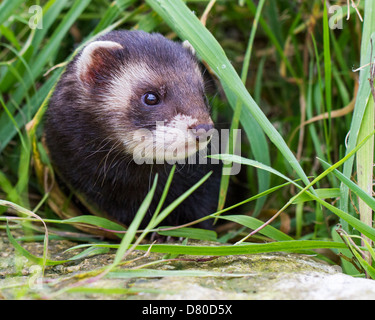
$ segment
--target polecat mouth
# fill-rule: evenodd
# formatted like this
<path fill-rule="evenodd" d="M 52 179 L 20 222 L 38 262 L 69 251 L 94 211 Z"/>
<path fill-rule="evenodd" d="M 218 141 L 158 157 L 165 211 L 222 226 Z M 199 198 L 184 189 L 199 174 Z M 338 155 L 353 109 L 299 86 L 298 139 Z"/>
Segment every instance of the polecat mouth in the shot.
<path fill-rule="evenodd" d="M 156 151 L 154 155 L 154 159 L 158 159 L 159 160 L 163 159 L 169 162 L 175 160 L 181 160 L 186 159 L 198 152 L 198 151 L 206 149 L 210 139 L 203 141 L 196 141 L 195 138 L 184 142 L 174 141 L 174 143 L 164 146 L 164 150 L 156 147 L 154 150 Z"/>
<path fill-rule="evenodd" d="M 212 137 L 213 133 L 213 125 L 210 123 L 207 124 L 198 122 L 198 119 L 179 114 L 172 119 L 169 123 L 157 122 L 154 130 L 140 129 L 134 132 L 130 140 L 125 141 L 125 145 L 128 153 L 132 154 L 134 160 L 139 162 L 144 161 L 160 163 L 167 162 L 169 163 L 179 161 L 179 163 L 185 159 L 187 159 L 197 153 L 197 152 L 206 148 Z"/>
<path fill-rule="evenodd" d="M 128 152 L 132 149 L 132 156 L 136 163 L 143 161 L 150 162 L 156 161 L 158 163 L 168 162 L 169 163 L 179 161 L 189 158 L 199 151 L 206 149 L 213 135 L 208 136 L 203 140 L 201 136 L 198 140 L 195 135 L 188 130 L 183 131 L 175 128 L 171 129 L 166 127 L 163 128 L 159 127 L 158 130 L 150 131 L 143 129 L 135 133 L 131 144 L 127 143 Z"/>

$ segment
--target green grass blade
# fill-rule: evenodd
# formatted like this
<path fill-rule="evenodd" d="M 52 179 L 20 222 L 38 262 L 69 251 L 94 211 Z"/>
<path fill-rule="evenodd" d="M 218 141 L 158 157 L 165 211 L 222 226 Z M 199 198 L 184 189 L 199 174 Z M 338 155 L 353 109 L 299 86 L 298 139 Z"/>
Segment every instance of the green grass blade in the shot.
<path fill-rule="evenodd" d="M 180 0 L 147 0 L 147 2 L 178 34 L 183 39 L 189 41 L 199 54 L 210 66 L 220 79 L 224 87 L 229 89 L 240 99 L 244 106 L 252 115 L 270 139 L 282 153 L 286 160 L 296 172 L 299 177 L 303 180 L 305 184 L 309 184 L 308 178 L 297 160 L 279 133 L 257 105 L 244 86 L 238 75 L 226 56 L 223 50 L 216 40 L 211 34 L 200 22 L 191 10 Z"/>
<path fill-rule="evenodd" d="M 349 153 L 342 159 L 334 165 L 327 169 L 304 188 L 293 182 L 287 177 L 272 168 L 248 159 L 233 155 L 219 155 L 218 158 L 223 159 L 229 161 L 236 161 L 240 163 L 257 167 L 266 170 L 279 176 L 283 178 L 292 183 L 302 190 L 298 194 L 291 198 L 288 202 L 280 211 L 284 210 L 296 199 L 302 194 L 306 192 L 309 196 L 335 214 L 344 221 L 346 222 L 372 240 L 375 240 L 375 229 L 374 229 L 357 219 L 346 212 L 333 206 L 316 196 L 316 191 L 314 194 L 308 191 L 308 189 L 337 168 L 338 167 L 347 161 L 370 139 L 371 139 L 375 132 L 375 130 L 362 141 Z"/>
<path fill-rule="evenodd" d="M 221 216 L 220 219 L 231 221 L 242 225 L 254 230 L 260 227 L 264 222 L 253 217 L 248 216 L 244 215 L 229 215 L 227 216 Z M 289 236 L 277 229 L 271 226 L 267 226 L 261 230 L 260 233 L 274 240 L 282 241 L 293 240 L 293 238 Z"/>
<path fill-rule="evenodd" d="M 228 150 L 231 154 L 235 150 L 234 146 L 236 143 L 234 140 L 234 130 L 238 129 L 240 119 L 246 119 L 242 123 L 250 143 L 252 152 L 256 160 L 266 164 L 270 164 L 270 160 L 268 144 L 265 136 L 259 125 L 254 120 L 252 115 L 242 111 L 242 104 L 237 98 L 230 93 L 228 94 L 229 100 L 234 111 L 234 115 L 232 121 L 230 133 Z M 260 15 L 265 1 L 261 0 L 258 5 L 249 39 L 242 69 L 241 78 L 242 83 L 245 85 L 247 78 L 254 41 Z M 218 210 L 223 209 L 225 202 L 227 190 L 229 183 L 230 175 L 222 175 L 220 189 L 220 195 L 219 199 Z M 270 181 L 270 175 L 265 171 L 258 170 L 258 191 L 261 192 L 268 189 Z M 266 200 L 266 196 L 258 200 L 253 214 L 256 215 L 260 212 L 261 208 Z M 227 170 L 228 166 L 224 164 L 223 171 Z"/>
<path fill-rule="evenodd" d="M 151 246 L 149 245 L 140 245 L 136 247 L 136 249 L 146 251 L 151 249 L 151 252 L 167 253 L 172 254 L 205 255 L 223 256 L 230 255 L 254 254 L 258 253 L 275 252 L 287 251 L 298 252 L 305 250 L 328 248 L 346 248 L 345 244 L 331 241 L 305 240 L 293 240 L 289 241 L 285 241 L 257 244 L 244 244 L 238 245 L 216 246 L 200 246 L 178 245 L 167 245 L 169 244 L 162 245 L 156 244 Z"/>
<path fill-rule="evenodd" d="M 372 262 L 374 251 L 371 246 L 366 239 L 364 239 L 360 237 L 354 236 L 350 236 L 343 234 L 341 235 L 345 238 L 349 248 L 350 248 L 352 253 L 353 253 L 357 260 L 364 269 L 369 276 L 373 279 L 375 279 L 375 268 L 369 263 L 373 263 Z M 358 247 L 357 249 L 350 240 L 352 238 L 358 238 L 362 240 L 364 242 L 365 246 L 371 255 L 369 255 L 369 261 L 366 261 L 362 256 L 363 252 L 361 252 L 361 255 L 358 251 Z"/>
<path fill-rule="evenodd" d="M 16 36 L 13 31 L 9 28 L 5 27 L 4 25 L 0 25 L 0 34 L 6 38 L 14 47 L 17 50 L 21 50 L 21 46 Z"/>
<path fill-rule="evenodd" d="M 34 37 L 31 43 L 34 48 L 40 48 L 41 43 L 54 23 L 56 23 L 63 9 L 67 6 L 68 0 L 49 0 L 43 7 L 43 29 L 36 29 Z M 34 50 L 34 57 L 39 54 L 40 50 Z"/>
<path fill-rule="evenodd" d="M 320 189 L 315 189 L 316 193 L 317 196 L 322 199 L 333 198 L 337 198 L 339 197 L 341 193 L 339 188 L 324 188 Z M 306 194 L 302 194 L 297 198 L 293 201 L 293 204 L 298 204 L 313 200 L 309 195 L 305 193 Z"/>
<path fill-rule="evenodd" d="M 174 165 L 171 170 L 166 183 L 161 197 L 160 198 L 158 205 L 151 220 L 150 221 L 149 226 L 155 225 L 154 224 L 154 222 L 157 217 L 159 214 L 163 205 L 168 194 L 169 189 L 172 182 L 176 167 L 175 165 Z"/>
<path fill-rule="evenodd" d="M 374 136 L 357 152 L 357 159 L 356 163 L 357 167 L 357 181 L 358 185 L 361 189 L 366 191 L 371 197 L 373 193 L 374 177 Z M 366 108 L 364 116 L 358 137 L 359 141 L 363 139 L 370 133 L 374 130 L 375 125 L 374 116 L 375 115 L 374 110 L 375 107 L 373 99 L 370 99 Z M 372 227 L 373 225 L 373 209 L 370 207 L 363 201 L 359 198 L 359 208 L 360 220 Z"/>
<path fill-rule="evenodd" d="M 0 8 L 0 25 L 1 25 L 14 13 L 16 8 L 19 8 L 24 1 L 20 0 L 5 0 L 1 3 Z"/>
<path fill-rule="evenodd" d="M 216 241 L 217 239 L 217 235 L 215 231 L 202 229 L 184 227 L 186 228 L 181 228 L 173 230 L 163 231 L 158 231 L 158 234 L 165 236 L 177 237 L 177 238 L 181 237 L 185 238 L 194 239 L 205 241 Z M 160 229 L 164 229 L 168 227 L 162 227 L 161 225 Z"/>
<path fill-rule="evenodd" d="M 331 112 L 332 108 L 332 65 L 330 47 L 330 34 L 328 22 L 329 17 L 328 16 L 328 12 L 327 5 L 324 5 L 323 20 L 323 35 L 324 57 L 325 79 L 325 88 L 326 106 L 329 117 L 328 121 L 329 125 L 329 132 L 328 137 L 330 137 Z M 329 146 L 329 141 L 327 141 L 327 146 Z"/>
<path fill-rule="evenodd" d="M 152 200 L 157 186 L 158 177 L 156 174 L 152 187 L 143 201 L 136 214 L 133 220 L 128 229 L 126 234 L 122 240 L 119 248 L 117 251 L 116 255 L 112 264 L 109 268 L 109 270 L 120 263 L 134 238 L 139 227 L 143 219 L 147 212 Z"/>
<path fill-rule="evenodd" d="M 106 230 L 117 231 L 125 231 L 126 229 L 117 223 L 102 217 L 97 216 L 81 215 L 83 216 L 79 216 L 64 220 L 65 223 L 81 223 L 95 226 Z"/>
<path fill-rule="evenodd" d="M 218 155 L 212 155 L 211 158 L 218 159 L 225 161 L 236 162 L 242 164 L 251 166 L 255 167 L 259 169 L 265 170 L 278 176 L 286 180 L 295 185 L 300 187 L 297 183 L 293 181 L 289 178 L 283 174 L 269 166 L 254 160 L 248 159 L 240 156 L 228 154 L 222 154 Z"/>
<path fill-rule="evenodd" d="M 62 264 L 67 262 L 70 260 L 66 260 L 56 261 L 52 260 L 43 258 L 40 258 L 32 254 L 21 246 L 18 243 L 11 233 L 10 230 L 8 223 L 7 222 L 6 229 L 7 235 L 10 242 L 19 253 L 30 261 L 37 264 L 41 266 L 49 266 Z"/>
<path fill-rule="evenodd" d="M 337 169 L 332 172 L 343 184 L 344 184 L 355 194 L 359 197 L 374 211 L 375 211 L 375 199 L 362 189 L 356 184 L 345 176 L 339 171 Z M 322 164 L 323 164 L 324 168 L 326 168 L 330 167 L 330 164 L 321 159 L 319 159 Z"/>
<path fill-rule="evenodd" d="M 265 21 L 261 16 L 259 22 L 267 36 L 275 47 L 276 50 L 279 55 L 285 64 L 288 70 L 292 76 L 293 78 L 297 78 L 297 75 L 289 60 L 284 53 L 284 51 L 279 41 L 269 25 L 267 21 Z M 256 5 L 255 5 L 253 0 L 246 0 L 248 6 L 251 12 L 255 15 L 256 13 Z"/>
<path fill-rule="evenodd" d="M 203 178 L 190 188 L 190 189 L 180 196 L 169 205 L 159 214 L 155 220 L 153 228 L 155 227 L 163 221 L 175 208 L 189 196 L 199 187 L 211 176 L 212 172 L 208 172 Z"/>
<path fill-rule="evenodd" d="M 34 81 L 43 73 L 43 69 L 48 62 L 50 61 L 51 57 L 51 53 L 57 51 L 63 39 L 73 24 L 84 10 L 89 4 L 92 0 L 82 0 L 78 1 L 76 0 L 71 8 L 54 31 L 53 35 L 50 37 L 48 42 L 38 54 L 30 63 L 30 66 L 32 78 L 27 77 L 25 80 L 26 89 L 33 85 Z M 14 99 L 18 105 L 22 101 L 27 91 L 24 87 L 19 87 L 14 94 Z M 7 121 L 2 116 L 0 119 L 0 129 Z M 11 110 L 14 109 L 7 107 Z"/>
<path fill-rule="evenodd" d="M 319 203 L 328 209 L 335 214 L 344 221 L 345 221 L 360 232 L 369 238 L 374 241 L 375 239 L 375 229 L 362 222 L 358 219 L 340 209 L 339 209 L 319 198 L 313 195 L 309 195 L 312 197 Z"/>
<path fill-rule="evenodd" d="M 238 203 L 212 214 L 211 217 L 217 218 L 215 217 L 223 213 L 234 209 L 249 202 L 256 200 L 260 198 L 268 195 L 278 190 L 283 187 L 287 186 L 291 184 L 291 182 L 287 182 L 287 183 L 282 184 L 271 188 L 256 195 L 250 198 L 244 200 Z"/>
<path fill-rule="evenodd" d="M 364 18 L 361 51 L 361 61 L 360 63 L 363 68 L 360 73 L 359 86 L 357 97 L 350 129 L 350 134 L 346 154 L 353 150 L 358 142 L 358 136 L 363 119 L 366 107 L 370 98 L 370 86 L 368 80 L 370 67 L 363 67 L 371 61 L 371 52 L 370 39 L 374 40 L 375 26 L 374 13 L 375 15 L 375 1 L 366 0 L 364 10 Z M 348 211 L 349 201 L 349 189 L 346 185 L 342 184 L 342 193 L 340 201 L 340 208 L 345 211 Z M 350 159 L 344 166 L 343 173 L 347 178 L 350 178 L 353 168 L 354 159 Z M 343 223 L 344 230 L 347 230 L 347 225 Z"/>
<path fill-rule="evenodd" d="M 21 112 L 14 117 L 16 125 L 8 121 L 9 117 L 5 114 L 2 114 L 0 118 L 0 151 L 1 153 L 4 149 L 17 133 L 17 128 L 22 128 L 25 124 L 25 119 Z M 33 114 L 37 112 L 38 108 L 51 90 L 59 77 L 62 71 L 56 71 L 51 78 L 47 80 L 39 90 L 35 94 L 30 101 L 32 108 L 29 113 Z M 25 112 L 26 107 L 20 109 Z"/>
<path fill-rule="evenodd" d="M 96 35 L 96 34 L 110 26 L 120 14 L 121 12 L 125 10 L 136 1 L 134 0 L 117 0 L 113 2 L 112 2 L 104 14 L 103 17 L 95 28 L 92 35 Z"/>
<path fill-rule="evenodd" d="M 90 3 L 92 0 L 81 0 L 79 1 L 75 1 L 73 5 L 68 12 L 64 17 L 61 22 L 58 26 L 54 31 L 48 42 L 44 48 L 40 51 L 38 55 L 34 60 L 32 64 L 32 71 L 35 78 L 43 72 L 43 68 L 50 59 L 51 55 L 51 52 L 55 52 L 58 49 L 61 42 L 73 24 Z"/>

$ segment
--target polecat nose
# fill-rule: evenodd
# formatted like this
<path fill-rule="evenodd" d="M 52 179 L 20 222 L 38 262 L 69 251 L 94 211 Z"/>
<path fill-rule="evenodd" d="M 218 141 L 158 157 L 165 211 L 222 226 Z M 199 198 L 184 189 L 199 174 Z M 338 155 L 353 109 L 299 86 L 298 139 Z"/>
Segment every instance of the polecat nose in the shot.
<path fill-rule="evenodd" d="M 208 137 L 212 135 L 208 132 L 215 127 L 212 125 L 214 124 L 200 124 L 192 128 L 193 130 L 194 135 L 196 136 L 196 140 L 198 141 L 201 139 L 207 138 Z"/>

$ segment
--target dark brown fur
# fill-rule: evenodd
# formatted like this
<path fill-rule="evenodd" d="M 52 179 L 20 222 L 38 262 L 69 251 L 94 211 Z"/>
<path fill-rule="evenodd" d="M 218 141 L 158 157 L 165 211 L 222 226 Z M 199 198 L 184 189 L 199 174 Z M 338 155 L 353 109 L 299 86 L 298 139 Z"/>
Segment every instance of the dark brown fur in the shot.
<path fill-rule="evenodd" d="M 196 58 L 188 49 L 157 34 L 149 34 L 139 31 L 114 31 L 97 40 L 109 40 L 122 44 L 123 50 L 110 50 L 110 54 L 98 50 L 95 54 L 95 64 L 91 65 L 83 80 L 84 86 L 76 77 L 77 63 L 79 55 L 69 64 L 58 85 L 50 101 L 46 116 L 45 130 L 47 145 L 55 168 L 66 184 L 83 195 L 89 202 L 95 205 L 101 210 L 123 223 L 129 225 L 150 188 L 154 179 L 155 173 L 159 173 L 159 181 L 154 198 L 143 225 L 150 219 L 162 194 L 171 166 L 167 164 L 137 165 L 118 139 L 118 132 L 132 132 L 140 128 L 155 129 L 155 121 L 170 121 L 177 113 L 198 118 L 202 124 L 209 122 L 209 111 L 204 94 L 204 85 L 193 69 L 196 64 Z M 165 205 L 169 204 L 203 177 L 209 170 L 214 170 L 212 177 L 187 199 L 164 221 L 162 225 L 176 225 L 192 221 L 216 211 L 221 171 L 221 165 L 201 165 L 183 164 L 178 166 Z M 121 66 L 137 65 L 139 63 L 145 63 L 157 73 L 156 81 L 139 81 L 129 101 L 124 101 L 124 109 L 102 109 L 108 97 L 109 83 L 119 71 Z M 147 108 L 140 103 L 139 96 L 146 91 L 160 91 L 162 87 L 165 91 L 163 103 L 159 108 Z M 211 222 L 204 222 L 200 227 L 211 228 Z"/>

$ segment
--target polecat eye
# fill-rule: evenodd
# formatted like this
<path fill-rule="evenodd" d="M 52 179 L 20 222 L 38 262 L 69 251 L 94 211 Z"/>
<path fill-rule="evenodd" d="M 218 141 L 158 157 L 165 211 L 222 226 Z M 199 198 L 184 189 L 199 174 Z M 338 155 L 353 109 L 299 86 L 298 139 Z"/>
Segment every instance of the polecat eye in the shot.
<path fill-rule="evenodd" d="M 144 104 L 152 106 L 156 105 L 160 103 L 160 99 L 158 95 L 159 94 L 157 94 L 153 92 L 148 92 L 143 95 L 142 100 Z"/>

